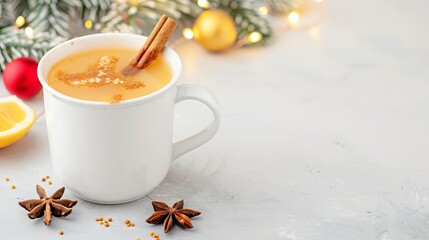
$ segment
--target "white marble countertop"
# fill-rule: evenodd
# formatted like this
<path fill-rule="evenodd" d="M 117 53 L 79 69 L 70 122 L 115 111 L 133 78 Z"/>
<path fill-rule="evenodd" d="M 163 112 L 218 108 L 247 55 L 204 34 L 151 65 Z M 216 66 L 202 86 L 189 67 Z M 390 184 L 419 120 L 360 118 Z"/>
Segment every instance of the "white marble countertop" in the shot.
<path fill-rule="evenodd" d="M 157 232 L 162 239 L 259 239 L 364 240 L 429 239 L 429 60 L 428 3 L 422 0 L 400 1 L 352 1 L 330 0 L 326 2 L 325 20 L 316 30 L 310 31 L 304 29 L 279 33 L 275 42 L 266 48 L 239 49 L 220 54 L 209 54 L 192 42 L 175 47 L 184 61 L 183 83 L 197 83 L 211 88 L 217 95 L 222 107 L 222 125 L 216 137 L 206 145 L 184 156 L 172 165 L 168 175 L 158 188 L 142 199 L 128 204 L 110 206 L 93 204 L 80 200 L 69 217 L 61 219 L 55 218 L 49 228 L 40 220 L 31 221 L 27 218 L 26 211 L 18 206 L 18 200 L 36 197 L 35 186 L 43 175 L 52 175 L 53 186 L 43 184 L 49 193 L 62 185 L 52 171 L 44 116 L 39 118 L 29 133 L 21 141 L 0 151 L 0 239 L 151 239 L 149 231 Z M 176 227 L 167 235 L 162 232 L 162 226 L 145 224 L 145 220 L 152 212 L 150 201 L 155 199 L 172 203 L 181 198 L 185 199 L 185 206 L 202 211 L 202 215 L 193 220 L 194 228 L 186 231 Z M 198 103 L 187 102 L 177 105 L 175 139 L 191 134 L 205 125 L 211 117 L 209 111 Z M 114 221 L 110 228 L 101 227 L 94 221 L 98 216 L 113 217 Z M 43 104 L 41 95 L 28 102 L 40 113 Z M 127 218 L 134 220 L 136 227 L 127 229 L 122 222 Z M 0 83 L 0 96 L 7 96 L 6 90 Z M 65 198 L 76 198 L 66 191 Z M 11 184 L 18 186 L 14 191 L 9 188 Z M 58 235 L 59 230 L 65 231 L 63 236 Z"/>

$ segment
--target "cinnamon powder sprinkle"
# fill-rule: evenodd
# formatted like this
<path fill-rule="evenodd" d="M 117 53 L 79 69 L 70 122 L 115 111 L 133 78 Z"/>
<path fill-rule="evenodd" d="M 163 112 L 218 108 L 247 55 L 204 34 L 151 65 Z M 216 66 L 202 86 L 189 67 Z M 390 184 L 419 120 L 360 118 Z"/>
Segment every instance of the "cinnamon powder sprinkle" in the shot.
<path fill-rule="evenodd" d="M 125 76 L 117 69 L 117 64 L 119 60 L 119 57 L 113 56 L 105 56 L 98 58 L 97 63 L 90 64 L 88 67 L 81 72 L 72 73 L 61 70 L 56 71 L 56 78 L 60 81 L 70 86 L 75 87 L 80 87 L 84 86 L 88 87 L 95 88 L 106 86 L 118 86 L 119 89 L 128 90 L 132 90 L 144 87 L 146 86 L 143 82 L 135 80 L 133 77 Z M 116 94 L 112 98 L 111 103 L 117 103 L 121 101 L 123 94 Z M 119 95 L 121 95 L 120 99 Z"/>
<path fill-rule="evenodd" d="M 123 95 L 125 94 L 114 94 L 110 102 L 111 103 L 118 103 L 123 100 Z"/>

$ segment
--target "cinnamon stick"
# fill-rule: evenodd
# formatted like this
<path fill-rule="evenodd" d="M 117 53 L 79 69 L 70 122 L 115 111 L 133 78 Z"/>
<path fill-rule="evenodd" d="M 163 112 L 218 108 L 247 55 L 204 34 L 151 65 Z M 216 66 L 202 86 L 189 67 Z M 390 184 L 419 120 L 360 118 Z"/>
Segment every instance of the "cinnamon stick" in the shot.
<path fill-rule="evenodd" d="M 169 38 L 172 34 L 176 28 L 177 24 L 173 19 L 167 16 L 163 15 L 157 23 L 142 47 L 139 51 L 135 57 L 127 67 L 123 69 L 122 74 L 126 76 L 131 76 L 137 73 L 142 69 L 146 67 L 156 60 L 157 56 L 161 52 Z"/>

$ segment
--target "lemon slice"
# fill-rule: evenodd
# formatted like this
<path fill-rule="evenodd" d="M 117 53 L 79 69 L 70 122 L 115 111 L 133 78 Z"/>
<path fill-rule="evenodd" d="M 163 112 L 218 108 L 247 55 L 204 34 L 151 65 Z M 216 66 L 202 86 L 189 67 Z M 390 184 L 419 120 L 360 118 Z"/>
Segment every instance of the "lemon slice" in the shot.
<path fill-rule="evenodd" d="M 14 143 L 24 136 L 28 131 L 34 123 L 36 116 L 34 110 L 27 105 L 15 96 L 10 96 L 8 97 L 0 98 L 0 149 L 10 145 Z"/>

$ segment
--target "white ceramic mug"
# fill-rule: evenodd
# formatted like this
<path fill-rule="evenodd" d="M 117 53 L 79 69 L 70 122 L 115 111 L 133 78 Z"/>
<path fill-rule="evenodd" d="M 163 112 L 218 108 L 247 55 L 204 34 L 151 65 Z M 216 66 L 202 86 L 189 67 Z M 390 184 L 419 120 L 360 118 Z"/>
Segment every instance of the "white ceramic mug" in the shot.
<path fill-rule="evenodd" d="M 166 61 L 173 71 L 173 76 L 169 84 L 157 91 L 148 95 L 114 104 L 82 100 L 67 96 L 55 90 L 48 85 L 47 80 L 48 74 L 52 66 L 60 60 L 75 52 L 93 48 L 123 46 L 136 48 L 136 52 L 143 44 L 147 37 L 130 34 L 107 33 L 91 35 L 73 39 L 63 43 L 50 50 L 41 60 L 38 67 L 38 76 L 43 88 L 47 129 L 52 162 L 54 171 L 61 179 L 66 187 L 75 195 L 85 200 L 98 203 L 111 204 L 129 202 L 144 196 L 156 187 L 165 177 L 172 161 L 207 142 L 215 135 L 219 127 L 220 120 L 217 101 L 212 92 L 206 88 L 195 85 L 177 85 L 182 69 L 182 65 L 179 56 L 171 49 L 166 47 L 162 53 Z M 186 99 L 197 100 L 209 107 L 213 113 L 214 117 L 211 123 L 199 133 L 176 143 L 172 143 L 172 136 L 175 104 Z"/>

